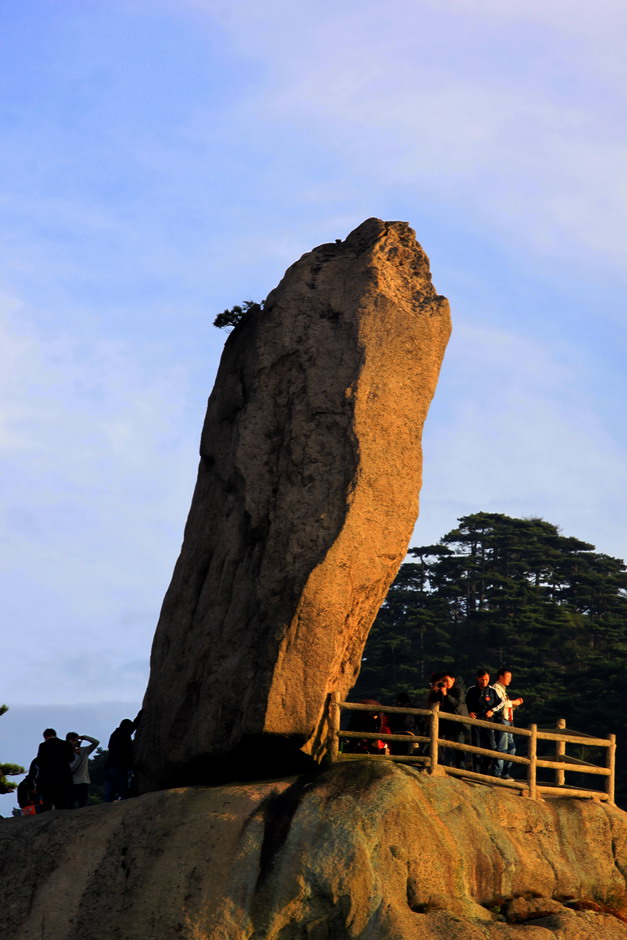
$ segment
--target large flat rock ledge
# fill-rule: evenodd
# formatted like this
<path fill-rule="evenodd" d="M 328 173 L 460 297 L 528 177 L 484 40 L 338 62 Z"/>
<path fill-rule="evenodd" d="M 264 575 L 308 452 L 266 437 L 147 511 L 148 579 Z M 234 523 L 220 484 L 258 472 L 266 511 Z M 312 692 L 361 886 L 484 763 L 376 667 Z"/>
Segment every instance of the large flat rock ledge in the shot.
<path fill-rule="evenodd" d="M 152 793 L 123 803 L 0 821 L 0 878 L 3 935 L 18 940 L 331 940 L 549 940 L 626 939 L 627 813 L 594 801 L 564 799 L 541 802 L 457 780 L 429 777 L 410 768 L 368 761 L 339 764 L 321 774 L 252 785 L 190 788 Z"/>

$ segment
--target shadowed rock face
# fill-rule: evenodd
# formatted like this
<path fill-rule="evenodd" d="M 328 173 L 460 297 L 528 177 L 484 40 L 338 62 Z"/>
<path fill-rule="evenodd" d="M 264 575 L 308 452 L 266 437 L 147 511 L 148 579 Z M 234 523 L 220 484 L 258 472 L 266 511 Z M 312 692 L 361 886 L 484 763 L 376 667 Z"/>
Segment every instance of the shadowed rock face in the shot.
<path fill-rule="evenodd" d="M 28 818 L 0 820 L 0 895 L 4 936 L 26 940 L 388 940 L 627 940 L 627 815 L 616 808 L 591 801 L 561 799 L 541 802 L 452 779 L 429 777 L 398 765 L 364 761 L 339 764 L 317 777 L 238 786 L 188 788 L 147 794 L 139 799 Z"/>
<path fill-rule="evenodd" d="M 137 757 L 144 789 L 201 781 L 212 773 L 211 761 L 245 746 L 276 757 L 277 745 L 306 746 L 314 755 L 319 744 L 320 718 L 327 694 L 335 688 L 343 696 L 355 682 L 367 633 L 405 554 L 417 515 L 421 473 L 421 434 L 450 331 L 448 303 L 431 285 L 428 260 L 407 224 L 370 219 L 341 242 L 320 246 L 293 264 L 262 309 L 252 313 L 228 336 L 202 434 L 200 468 L 181 553 L 163 607 L 152 650 L 151 671 L 137 744 Z"/>

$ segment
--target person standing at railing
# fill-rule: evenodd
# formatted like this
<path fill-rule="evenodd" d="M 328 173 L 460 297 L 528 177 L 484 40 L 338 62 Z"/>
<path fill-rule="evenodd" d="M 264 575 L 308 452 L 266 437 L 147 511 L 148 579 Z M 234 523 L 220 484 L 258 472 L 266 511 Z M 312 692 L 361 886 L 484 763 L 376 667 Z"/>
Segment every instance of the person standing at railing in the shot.
<path fill-rule="evenodd" d="M 376 699 L 361 699 L 355 704 L 373 705 L 372 712 L 360 711 L 351 711 L 348 730 L 354 732 L 359 732 L 388 734 L 390 731 L 387 719 L 381 709 L 381 705 Z M 345 740 L 343 750 L 348 753 L 359 753 L 383 755 L 387 753 L 387 743 L 380 740 L 350 738 Z"/>
<path fill-rule="evenodd" d="M 434 672 L 431 676 L 427 698 L 427 707 L 430 708 L 437 703 L 440 707 L 440 711 L 450 715 L 461 715 L 460 689 L 455 687 L 455 677 L 449 672 Z M 462 752 L 449 747 L 441 747 L 439 751 L 438 762 L 449 767 L 462 767 Z M 460 728 L 451 721 L 440 721 L 440 737 L 452 741 L 459 741 Z"/>
<path fill-rule="evenodd" d="M 468 688 L 466 695 L 466 701 L 470 719 L 490 720 L 503 709 L 504 701 L 494 687 L 490 685 L 490 676 L 487 669 L 478 669 L 476 676 L 476 684 Z M 493 729 L 479 727 L 471 725 L 471 742 L 473 746 L 495 750 L 495 735 Z M 487 755 L 473 754 L 473 770 L 478 773 L 490 774 L 493 759 Z"/>
<path fill-rule="evenodd" d="M 447 691 L 442 672 L 436 672 L 431 674 L 429 688 L 425 701 L 426 707 L 430 709 L 436 703 L 441 706 L 442 699 L 446 696 Z M 438 748 L 438 763 L 446 765 L 447 761 L 447 752 L 441 747 Z M 421 750 L 424 755 L 429 755 L 429 743 L 423 743 Z M 429 725 L 425 723 L 423 729 L 423 734 L 430 735 Z"/>
<path fill-rule="evenodd" d="M 440 707 L 440 711 L 452 714 L 458 713 L 459 697 L 458 690 L 454 688 L 455 679 L 445 672 L 436 672 L 431 675 L 429 692 L 427 694 L 427 707 L 431 708 L 436 702 Z M 439 747 L 438 763 L 449 766 L 457 766 L 457 755 L 452 749 Z M 441 722 L 439 736 L 444 739 L 454 739 L 453 735 L 458 730 L 449 726 L 453 723 Z"/>
<path fill-rule="evenodd" d="M 456 685 L 456 678 L 450 670 L 443 674 L 442 679 L 445 684 L 447 694 L 442 697 L 440 708 L 441 712 L 467 717 L 468 711 L 462 697 L 460 687 Z M 464 725 L 443 720 L 440 724 L 440 737 L 460 743 L 464 743 Z M 460 768 L 465 767 L 465 752 L 449 747 L 447 765 Z"/>
<path fill-rule="evenodd" d="M 515 735 L 505 729 L 512 726 L 514 722 L 514 708 L 523 704 L 523 698 L 519 697 L 513 700 L 509 698 L 508 688 L 512 680 L 512 671 L 505 667 L 501 667 L 498 673 L 497 680 L 494 684 L 495 689 L 503 700 L 503 708 L 494 719 L 500 726 L 495 733 L 496 750 L 508 755 L 516 754 Z M 513 779 L 510 773 L 513 767 L 513 762 L 503 759 L 495 761 L 494 776 L 509 780 Z"/>

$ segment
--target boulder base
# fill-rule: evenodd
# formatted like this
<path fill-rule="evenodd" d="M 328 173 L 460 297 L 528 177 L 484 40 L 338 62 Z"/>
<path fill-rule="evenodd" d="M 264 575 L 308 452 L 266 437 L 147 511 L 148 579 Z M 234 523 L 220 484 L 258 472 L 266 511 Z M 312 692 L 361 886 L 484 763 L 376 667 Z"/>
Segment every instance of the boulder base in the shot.
<path fill-rule="evenodd" d="M 627 813 L 593 801 L 562 799 L 540 802 L 453 779 L 430 777 L 399 765 L 369 761 L 337 765 L 318 776 L 249 785 L 163 791 L 116 804 L 0 821 L 0 886 L 3 934 L 18 940 L 238 940 L 576 940 L 626 940 Z"/>

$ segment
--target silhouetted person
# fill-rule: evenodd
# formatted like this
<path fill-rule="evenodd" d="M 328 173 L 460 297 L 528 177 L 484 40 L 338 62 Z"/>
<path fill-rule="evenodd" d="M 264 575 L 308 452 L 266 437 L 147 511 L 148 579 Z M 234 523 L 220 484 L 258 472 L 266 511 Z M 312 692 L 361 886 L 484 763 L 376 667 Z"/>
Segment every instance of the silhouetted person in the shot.
<path fill-rule="evenodd" d="M 96 748 L 100 741 L 88 735 L 79 735 L 75 732 L 69 732 L 66 736 L 66 740 L 72 745 L 74 756 L 71 766 L 73 781 L 73 791 L 74 801 L 80 807 L 87 806 L 90 780 L 88 762 L 89 756 Z M 84 741 L 89 741 L 87 745 L 83 744 Z"/>
<path fill-rule="evenodd" d="M 31 815 L 35 815 L 43 811 L 43 804 L 36 783 L 38 772 L 38 766 L 35 758 L 31 763 L 27 774 L 18 785 L 16 793 L 18 804 L 21 810 L 21 814 L 25 816 Z"/>
<path fill-rule="evenodd" d="M 133 768 L 133 747 L 132 736 L 138 725 L 141 713 L 134 720 L 124 719 L 110 737 L 108 747 L 108 754 L 105 762 L 104 779 L 105 777 L 103 802 L 112 802 L 118 799 L 126 799 L 131 796 L 130 785 L 130 778 Z"/>
<path fill-rule="evenodd" d="M 74 756 L 73 749 L 69 742 L 58 738 L 54 729 L 48 728 L 43 733 L 44 741 L 39 745 L 36 761 L 38 767 L 37 780 L 37 789 L 40 795 L 42 803 L 42 811 L 47 811 L 53 809 L 71 809 L 73 804 L 73 780 L 70 765 Z"/>

